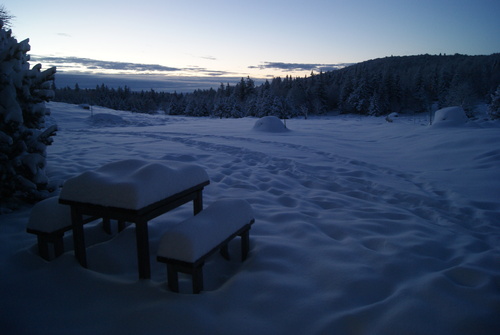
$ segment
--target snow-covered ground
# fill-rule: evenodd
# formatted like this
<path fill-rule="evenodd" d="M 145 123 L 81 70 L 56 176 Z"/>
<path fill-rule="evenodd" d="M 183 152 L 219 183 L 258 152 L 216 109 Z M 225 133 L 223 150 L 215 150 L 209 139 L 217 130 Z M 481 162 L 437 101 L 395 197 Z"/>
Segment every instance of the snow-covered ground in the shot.
<path fill-rule="evenodd" d="M 89 269 L 82 268 L 74 258 L 71 233 L 65 235 L 66 252 L 54 261 L 46 262 L 37 255 L 36 237 L 25 232 L 31 207 L 0 216 L 0 328 L 2 334 L 405 334 L 499 334 L 500 328 L 500 123 L 487 121 L 464 124 L 440 122 L 435 126 L 426 126 L 426 119 L 401 116 L 390 123 L 383 118 L 343 116 L 287 120 L 288 132 L 254 131 L 255 119 L 216 119 L 142 115 L 94 108 L 94 120 L 89 122 L 90 112 L 73 105 L 50 103 L 52 117 L 60 126 L 54 144 L 48 148 L 48 175 L 55 184 L 110 162 L 127 159 L 193 162 L 205 168 L 211 180 L 204 193 L 205 206 L 222 197 L 246 198 L 255 211 L 256 221 L 252 228 L 249 259 L 239 263 L 239 241 L 233 241 L 229 248 L 235 259 L 228 262 L 216 253 L 204 266 L 205 290 L 199 295 L 191 295 L 188 277 L 180 278 L 180 295 L 167 290 L 165 265 L 155 261 L 159 242 L 164 231 L 192 215 L 192 205 L 185 205 L 152 221 L 149 227 L 151 250 L 152 280 L 138 280 L 134 225 L 129 225 L 123 232 L 106 235 L 97 223 L 86 225 Z"/>

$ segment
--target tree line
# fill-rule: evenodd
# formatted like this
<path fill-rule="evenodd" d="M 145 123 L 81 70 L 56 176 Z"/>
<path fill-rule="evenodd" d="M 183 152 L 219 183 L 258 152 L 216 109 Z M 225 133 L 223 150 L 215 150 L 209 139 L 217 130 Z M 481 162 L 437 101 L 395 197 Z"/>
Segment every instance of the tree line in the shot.
<path fill-rule="evenodd" d="M 310 74 L 304 77 L 276 77 L 257 86 L 250 77 L 240 79 L 238 83 L 231 85 L 222 83 L 217 89 L 196 90 L 191 93 L 176 93 L 148 91 L 135 92 L 126 86 L 113 89 L 101 84 L 94 89 L 80 89 L 76 84 L 74 88 L 67 87 L 55 90 L 55 101 L 95 105 L 116 109 L 147 113 L 156 113 L 160 111 L 166 114 L 177 115 L 225 117 L 265 116 L 274 115 L 283 118 L 323 114 L 329 111 L 337 110 L 341 113 L 352 113 L 379 116 L 395 112 L 399 113 L 412 112 L 429 112 L 433 109 L 457 105 L 462 106 L 470 115 L 478 102 L 490 103 L 492 95 L 500 84 L 500 53 L 487 56 L 445 55 L 392 56 L 363 62 L 338 70 Z"/>

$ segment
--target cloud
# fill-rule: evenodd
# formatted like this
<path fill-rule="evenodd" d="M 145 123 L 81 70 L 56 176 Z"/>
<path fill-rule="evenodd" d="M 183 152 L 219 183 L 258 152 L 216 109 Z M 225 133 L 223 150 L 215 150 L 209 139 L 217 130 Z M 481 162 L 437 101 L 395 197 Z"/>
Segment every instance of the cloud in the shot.
<path fill-rule="evenodd" d="M 112 61 L 107 61 L 77 57 L 59 57 L 51 56 L 31 55 L 31 60 L 37 62 L 47 64 L 69 72 L 112 73 L 147 74 L 157 74 L 170 75 L 174 74 L 193 75 L 226 76 L 235 74 L 230 72 L 210 69 L 196 66 L 191 66 L 182 68 L 165 66 L 156 64 L 147 64 Z"/>
<path fill-rule="evenodd" d="M 81 73 L 62 72 L 57 73 L 55 83 L 57 88 L 69 87 L 73 88 L 76 84 L 83 89 L 91 89 L 103 84 L 111 88 L 115 88 L 127 86 L 133 91 L 147 91 L 152 89 L 159 92 L 176 92 L 181 93 L 192 92 L 197 89 L 208 89 L 213 88 L 215 89 L 221 85 L 222 81 L 220 77 L 194 76 L 180 76 L 176 75 L 170 76 L 166 76 L 159 74 L 103 74 Z M 224 77 L 223 81 L 234 85 L 240 81 L 242 77 Z"/>
<path fill-rule="evenodd" d="M 83 69 L 83 71 L 88 70 L 96 71 L 97 70 L 113 70 L 117 71 L 144 72 L 173 72 L 180 71 L 183 69 L 154 64 L 146 64 L 111 61 L 105 61 L 86 58 L 74 57 L 59 57 L 47 56 L 31 55 L 31 59 L 37 62 L 53 64 L 57 66 L 64 66 Z"/>
<path fill-rule="evenodd" d="M 249 68 L 254 69 L 262 69 L 260 70 L 269 69 L 276 69 L 288 72 L 297 71 L 315 71 L 317 72 L 324 71 L 322 72 L 336 70 L 343 68 L 347 66 L 352 65 L 351 63 L 331 64 L 325 64 L 303 63 L 295 63 L 273 62 L 264 62 L 263 64 L 256 66 L 249 66 Z"/>
<path fill-rule="evenodd" d="M 187 55 L 194 58 L 201 59 L 211 60 L 213 61 L 217 60 L 217 58 L 211 55 L 203 55 L 188 53 L 184 53 Z"/>
<path fill-rule="evenodd" d="M 217 70 L 213 70 L 201 67 L 195 66 L 190 66 L 192 67 L 187 67 L 182 69 L 183 71 L 195 73 L 200 74 L 204 74 L 212 76 L 217 76 L 234 75 L 234 73 L 225 71 Z"/>
<path fill-rule="evenodd" d="M 212 56 L 200 56 L 200 58 L 210 60 L 216 60 L 218 59 Z"/>

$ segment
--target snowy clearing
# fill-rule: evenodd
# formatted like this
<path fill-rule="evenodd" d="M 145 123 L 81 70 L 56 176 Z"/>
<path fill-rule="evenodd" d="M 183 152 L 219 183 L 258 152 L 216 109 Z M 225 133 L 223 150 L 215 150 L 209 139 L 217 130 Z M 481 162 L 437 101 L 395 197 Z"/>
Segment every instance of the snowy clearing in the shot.
<path fill-rule="evenodd" d="M 287 120 L 288 132 L 258 132 L 253 129 L 257 119 L 216 119 L 134 114 L 93 107 L 99 122 L 89 120 L 90 112 L 73 105 L 51 102 L 52 120 L 61 126 L 53 145 L 48 147 L 47 174 L 55 184 L 108 163 L 126 159 L 189 162 L 205 168 L 212 182 L 204 191 L 205 207 L 222 197 L 246 198 L 255 212 L 255 223 L 250 232 L 250 255 L 242 264 L 236 256 L 230 262 L 215 254 L 204 267 L 205 290 L 199 295 L 189 294 L 190 278 L 181 278 L 179 295 L 166 289 L 166 267 L 155 260 L 162 232 L 192 215 L 192 205 L 185 205 L 154 220 L 149 225 L 152 280 L 138 280 L 134 225 L 130 225 L 122 232 L 107 236 L 97 223 L 85 225 L 89 269 L 82 268 L 74 258 L 71 232 L 65 234 L 65 253 L 50 263 L 37 256 L 36 237 L 25 232 L 32 205 L 0 217 L 0 323 L 3 334 L 69 334 L 238 334 L 498 334 L 500 301 L 500 123 L 481 120 L 460 125 L 429 127 L 423 117 L 400 116 L 390 123 L 383 118 L 343 116 Z M 230 255 L 239 255 L 239 240 L 230 243 Z"/>

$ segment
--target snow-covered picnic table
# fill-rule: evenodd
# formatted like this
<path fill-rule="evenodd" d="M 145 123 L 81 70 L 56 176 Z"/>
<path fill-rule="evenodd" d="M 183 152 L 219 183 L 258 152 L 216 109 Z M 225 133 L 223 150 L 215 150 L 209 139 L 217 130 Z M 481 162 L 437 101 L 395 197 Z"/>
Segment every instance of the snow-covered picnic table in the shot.
<path fill-rule="evenodd" d="M 71 211 L 75 256 L 82 266 L 87 267 L 86 250 L 83 227 L 84 223 L 84 214 L 135 223 L 139 278 L 150 279 L 150 270 L 148 221 L 193 200 L 194 215 L 203 209 L 202 190 L 210 183 L 208 175 L 204 169 L 197 165 L 175 162 L 149 162 L 141 160 L 130 159 L 107 164 L 94 171 L 88 171 L 68 180 L 64 184 L 58 202 L 71 206 Z"/>

